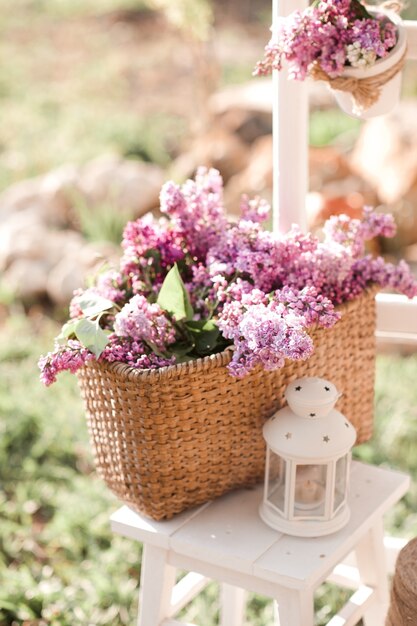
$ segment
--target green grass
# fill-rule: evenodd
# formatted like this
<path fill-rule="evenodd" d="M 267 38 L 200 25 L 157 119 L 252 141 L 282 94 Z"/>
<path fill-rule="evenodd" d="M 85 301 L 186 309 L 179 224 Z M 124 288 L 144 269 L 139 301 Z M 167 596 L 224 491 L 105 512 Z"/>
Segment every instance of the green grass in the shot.
<path fill-rule="evenodd" d="M 94 473 L 82 407 L 75 378 L 68 374 L 62 375 L 56 385 L 46 389 L 38 382 L 37 356 L 49 349 L 57 328 L 56 324 L 34 315 L 28 319 L 18 314 L 8 320 L 0 331 L 0 626 L 128 626 L 135 620 L 140 563 L 139 545 L 110 534 L 108 516 L 119 504 Z M 382 356 L 378 358 L 376 395 L 377 407 L 376 432 L 372 441 L 355 449 L 355 457 L 369 462 L 398 468 L 410 472 L 414 479 L 410 493 L 386 516 L 387 531 L 399 536 L 414 536 L 417 522 L 417 461 L 415 455 L 417 443 L 417 354 L 406 358 Z M 184 610 L 182 618 L 209 626 L 218 624 L 218 588 L 212 584 L 207 592 Z M 247 618 L 249 626 L 267 626 L 272 620 L 272 605 L 268 599 L 250 594 Z M 320 626 L 328 621 L 330 611 L 341 604 L 346 595 L 327 585 L 317 594 L 316 603 Z"/>
<path fill-rule="evenodd" d="M 149 90 L 152 73 L 157 75 L 165 61 L 150 54 L 139 55 L 138 44 L 143 34 L 138 34 L 131 25 L 111 21 L 111 13 L 118 9 L 141 9 L 146 4 L 140 0 L 97 0 L 86 2 L 79 0 L 0 0 L 1 19 L 0 26 L 0 103 L 2 115 L 0 130 L 0 190 L 21 179 L 41 174 L 64 163 L 83 163 L 103 153 L 112 152 L 165 165 L 169 162 L 172 151 L 185 131 L 184 116 L 171 112 L 162 98 L 159 106 L 147 106 L 147 94 L 143 92 L 143 80 Z"/>

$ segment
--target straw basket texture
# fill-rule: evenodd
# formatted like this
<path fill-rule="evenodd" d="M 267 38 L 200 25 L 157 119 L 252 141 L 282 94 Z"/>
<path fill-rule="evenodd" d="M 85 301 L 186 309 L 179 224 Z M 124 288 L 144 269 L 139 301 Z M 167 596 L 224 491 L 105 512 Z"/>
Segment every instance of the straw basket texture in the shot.
<path fill-rule="evenodd" d="M 90 362 L 77 374 L 85 402 L 89 430 L 99 473 L 113 492 L 122 500 L 154 520 L 169 518 L 187 508 L 205 502 L 234 488 L 253 484 L 263 479 L 265 449 L 262 431 L 263 421 L 283 406 L 283 393 L 288 383 L 298 377 L 317 376 L 332 380 L 343 394 L 336 407 L 357 427 L 358 443 L 368 440 L 372 434 L 375 348 L 375 307 L 374 292 L 370 291 L 341 307 L 343 318 L 331 329 L 317 329 L 312 332 L 316 351 L 308 361 L 289 362 L 280 370 L 268 373 L 258 368 L 242 379 L 232 378 L 226 369 L 232 355 L 230 349 L 209 357 L 155 370 L 135 370 L 121 363 L 113 364 Z"/>
<path fill-rule="evenodd" d="M 397 561 L 391 589 L 391 601 L 386 621 L 385 626 L 415 626 L 417 623 L 417 538 L 413 538 L 400 552 Z"/>

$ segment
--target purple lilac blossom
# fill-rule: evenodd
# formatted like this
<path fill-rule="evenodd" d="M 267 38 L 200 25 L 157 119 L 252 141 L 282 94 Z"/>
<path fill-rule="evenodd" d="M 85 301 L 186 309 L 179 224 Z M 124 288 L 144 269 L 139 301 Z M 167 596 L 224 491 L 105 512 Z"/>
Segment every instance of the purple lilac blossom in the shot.
<path fill-rule="evenodd" d="M 366 253 L 366 242 L 375 237 L 389 237 L 395 235 L 395 225 L 391 216 L 378 213 L 366 206 L 361 220 L 340 216 L 330 218 L 324 227 L 324 239 L 303 232 L 296 226 L 283 236 L 261 229 L 260 223 L 267 215 L 267 204 L 257 200 L 242 199 L 242 219 L 237 223 L 224 217 L 221 201 L 222 189 L 220 176 L 215 171 L 200 170 L 198 182 L 190 181 L 181 187 L 167 187 L 166 208 L 168 219 L 157 220 L 148 217 L 127 224 L 123 242 L 124 254 L 119 268 L 98 276 L 94 286 L 84 291 L 78 290 L 70 306 L 71 318 L 84 316 L 76 299 L 90 290 L 124 306 L 118 314 L 103 316 L 101 324 L 111 331 L 109 342 L 98 360 L 109 362 L 119 361 L 141 369 L 162 367 L 176 363 L 170 348 L 181 331 L 173 318 L 155 303 L 163 279 L 169 267 L 177 260 L 193 307 L 195 320 L 211 319 L 217 323 L 224 340 L 234 343 L 234 355 L 229 369 L 233 375 L 242 376 L 256 366 L 270 369 L 281 367 L 287 359 L 308 358 L 313 348 L 308 331 L 313 326 L 331 327 L 340 317 L 334 306 L 359 296 L 370 285 L 393 289 L 412 297 L 417 296 L 417 284 L 406 263 L 401 262 L 396 266 Z M 95 356 L 71 338 L 65 346 L 56 345 L 55 351 L 40 359 L 41 379 L 48 385 L 55 381 L 57 373 L 64 370 L 76 371 Z M 190 257 L 189 249 L 203 257 Z M 194 210 L 197 218 L 196 225 L 191 224 Z M 198 243 L 193 249 L 193 236 Z"/>
<path fill-rule="evenodd" d="M 172 222 L 183 234 L 188 251 L 198 260 L 204 261 L 208 249 L 215 244 L 221 232 L 226 227 L 227 223 L 223 207 L 223 182 L 218 171 L 213 169 L 199 168 L 196 175 L 195 180 L 188 180 L 181 187 L 171 182 L 164 185 L 160 194 L 161 211 L 169 216 Z"/>
<path fill-rule="evenodd" d="M 41 356 L 38 363 L 39 368 L 41 373 L 40 378 L 43 383 L 48 386 L 55 382 L 57 374 L 63 371 L 68 371 L 74 373 L 84 366 L 86 362 L 94 359 L 94 355 L 77 341 L 73 340 L 68 340 L 67 344 L 63 346 L 57 344 L 54 351 L 49 353 L 45 356 Z"/>
<path fill-rule="evenodd" d="M 358 17 L 356 9 L 362 5 L 356 0 L 322 0 L 316 5 L 310 6 L 302 12 L 295 11 L 282 21 L 278 32 L 265 47 L 264 58 L 257 63 L 254 73 L 258 75 L 265 75 L 274 70 L 281 70 L 284 62 L 287 62 L 289 78 L 303 80 L 308 76 L 316 63 L 332 78 L 342 75 L 347 66 L 366 67 L 373 65 L 378 59 L 384 58 L 395 45 L 397 40 L 397 27 L 383 15 L 376 15 L 372 17 Z"/>
<path fill-rule="evenodd" d="M 135 295 L 122 309 L 115 317 L 114 324 L 114 330 L 116 335 L 120 337 L 128 337 L 132 339 L 142 341 L 154 347 L 156 351 L 164 352 L 170 344 L 175 343 L 175 329 L 172 322 L 158 304 L 154 303 L 149 303 L 145 297 L 141 295 Z"/>

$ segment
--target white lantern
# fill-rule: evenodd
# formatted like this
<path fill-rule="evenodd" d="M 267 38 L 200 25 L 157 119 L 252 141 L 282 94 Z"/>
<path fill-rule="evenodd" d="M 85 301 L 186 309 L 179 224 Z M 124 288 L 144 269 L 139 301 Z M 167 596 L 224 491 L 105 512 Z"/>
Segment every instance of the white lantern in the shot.
<path fill-rule="evenodd" d="M 342 528 L 349 520 L 350 512 L 347 502 L 351 451 L 356 439 L 356 431 L 350 423 L 334 406 L 340 394 L 333 383 L 319 378 L 301 378 L 289 384 L 284 395 L 289 405 L 278 411 L 265 425 L 263 431 L 267 446 L 264 498 L 260 508 L 261 518 L 270 526 L 287 534 L 310 537 L 330 534 Z"/>

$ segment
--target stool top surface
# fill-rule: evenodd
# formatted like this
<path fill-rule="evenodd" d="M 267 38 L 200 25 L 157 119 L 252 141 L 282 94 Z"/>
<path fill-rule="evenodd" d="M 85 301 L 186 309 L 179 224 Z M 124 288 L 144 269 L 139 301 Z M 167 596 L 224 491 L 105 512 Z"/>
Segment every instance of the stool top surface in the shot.
<path fill-rule="evenodd" d="M 258 511 L 263 495 L 263 484 L 251 489 L 239 489 L 202 506 L 185 512 L 168 521 L 158 522 L 145 517 L 124 506 L 117 510 L 110 519 L 113 531 L 127 537 L 172 551 L 186 557 L 229 569 L 293 588 L 302 588 L 319 583 L 336 564 L 348 554 L 365 534 L 406 492 L 409 486 L 409 477 L 399 472 L 353 462 L 351 474 L 349 503 L 352 514 L 348 524 L 338 532 L 318 538 L 293 537 L 272 529 L 261 520 Z"/>

